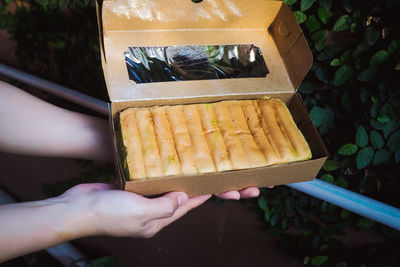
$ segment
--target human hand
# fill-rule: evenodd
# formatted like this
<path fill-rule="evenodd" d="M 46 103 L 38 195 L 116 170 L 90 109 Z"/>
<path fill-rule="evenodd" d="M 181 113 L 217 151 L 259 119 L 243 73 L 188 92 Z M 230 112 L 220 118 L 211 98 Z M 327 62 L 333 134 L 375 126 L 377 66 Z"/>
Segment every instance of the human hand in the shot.
<path fill-rule="evenodd" d="M 151 199 L 126 191 L 116 190 L 109 184 L 81 184 L 74 187 L 64 193 L 61 197 L 65 198 L 69 198 L 78 205 L 86 206 L 89 213 L 89 222 L 93 228 L 92 234 L 104 234 L 114 236 L 124 236 L 150 238 L 160 231 L 160 230 L 178 219 L 191 210 L 199 206 L 212 196 L 210 195 L 205 195 L 189 198 L 184 192 L 172 192 L 156 198 Z"/>
<path fill-rule="evenodd" d="M 253 198 L 258 197 L 260 192 L 258 188 L 256 187 L 248 187 L 244 189 L 239 191 L 228 191 L 220 194 L 216 194 L 216 196 L 222 199 L 231 200 L 237 200 L 247 198 Z"/>

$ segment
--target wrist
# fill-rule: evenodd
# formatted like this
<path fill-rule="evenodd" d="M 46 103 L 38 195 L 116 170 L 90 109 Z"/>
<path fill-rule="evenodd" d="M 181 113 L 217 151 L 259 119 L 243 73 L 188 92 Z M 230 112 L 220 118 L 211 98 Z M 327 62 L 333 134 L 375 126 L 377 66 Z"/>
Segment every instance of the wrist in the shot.
<path fill-rule="evenodd" d="M 85 197 L 81 196 L 76 197 L 72 196 L 64 196 L 62 195 L 51 200 L 57 207 L 57 213 L 61 215 L 57 219 L 56 223 L 54 223 L 54 233 L 62 242 L 83 237 L 95 235 L 99 233 L 98 224 L 94 214 L 91 212 L 89 204 L 90 202 L 85 199 Z"/>

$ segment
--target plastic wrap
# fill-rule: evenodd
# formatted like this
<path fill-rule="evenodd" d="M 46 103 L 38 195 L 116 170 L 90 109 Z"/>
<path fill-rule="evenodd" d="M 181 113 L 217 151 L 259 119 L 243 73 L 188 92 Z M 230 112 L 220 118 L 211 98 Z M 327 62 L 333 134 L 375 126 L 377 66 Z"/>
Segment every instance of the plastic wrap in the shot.
<path fill-rule="evenodd" d="M 216 79 L 240 78 L 265 77 L 269 72 L 260 49 L 252 44 L 240 45 L 220 45 L 198 46 L 180 46 L 158 47 L 131 47 L 124 53 L 130 81 L 132 80 L 137 83 L 143 83 L 173 81 Z"/>

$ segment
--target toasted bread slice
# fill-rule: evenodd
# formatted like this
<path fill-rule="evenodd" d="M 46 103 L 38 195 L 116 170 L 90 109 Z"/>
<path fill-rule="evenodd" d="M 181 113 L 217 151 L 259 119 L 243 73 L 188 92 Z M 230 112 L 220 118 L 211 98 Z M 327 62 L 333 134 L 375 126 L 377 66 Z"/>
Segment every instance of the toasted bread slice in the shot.
<path fill-rule="evenodd" d="M 245 150 L 250 167 L 257 167 L 266 166 L 267 164 L 266 160 L 259 148 L 255 142 L 253 137 L 248 126 L 247 125 L 245 117 L 240 103 L 242 101 L 227 101 L 228 110 L 230 111 L 230 115 L 232 119 L 232 122 L 236 130 L 236 133 L 240 140 Z"/>
<path fill-rule="evenodd" d="M 150 111 L 146 108 L 141 108 L 136 110 L 136 118 L 138 125 L 138 129 L 142 145 L 144 162 L 147 177 L 157 177 L 162 176 L 162 168 L 160 156 L 157 143 L 153 125 L 152 117 Z"/>
<path fill-rule="evenodd" d="M 264 156 L 266 160 L 266 164 L 267 166 L 275 164 L 280 161 L 280 156 L 276 150 L 272 146 L 264 132 L 263 127 L 262 127 L 257 114 L 253 101 L 249 100 L 243 100 L 245 101 L 240 101 L 242 106 L 243 111 L 246 119 L 247 124 L 254 139 L 256 144 L 260 149 Z"/>
<path fill-rule="evenodd" d="M 257 100 L 256 102 L 261 112 L 262 117 L 265 123 L 264 131 L 268 139 L 273 145 L 280 155 L 281 161 L 280 163 L 286 163 L 296 161 L 296 156 L 295 152 L 287 138 L 282 131 L 278 123 L 273 104 L 270 100 L 264 99 L 262 100 Z"/>
<path fill-rule="evenodd" d="M 183 174 L 196 174 L 197 170 L 196 165 L 194 159 L 194 152 L 192 148 L 192 145 L 187 126 L 186 125 L 181 104 L 176 106 L 167 106 L 167 114 L 168 120 L 170 124 L 172 134 L 174 141 L 175 146 L 180 162 L 181 166 L 181 170 Z"/>
<path fill-rule="evenodd" d="M 173 175 L 177 175 L 181 173 L 181 169 L 179 159 L 175 147 L 169 124 L 166 113 L 166 107 L 154 107 L 150 109 L 153 120 L 156 139 L 160 155 L 162 166 L 163 176 Z"/>
<path fill-rule="evenodd" d="M 310 159 L 312 155 L 308 144 L 303 135 L 299 129 L 294 121 L 292 116 L 286 105 L 281 100 L 275 99 L 268 100 L 272 103 L 274 108 L 278 124 L 279 124 L 282 131 L 291 145 L 295 151 L 297 160 L 303 160 Z"/>
<path fill-rule="evenodd" d="M 233 169 L 241 169 L 250 168 L 251 165 L 249 163 L 243 146 L 240 139 L 236 133 L 236 130 L 231 118 L 229 110 L 226 101 L 218 102 L 212 104 L 214 108 L 215 116 L 216 118 L 225 142 L 226 147 L 231 158 Z"/>
<path fill-rule="evenodd" d="M 194 157 L 197 169 L 199 173 L 207 173 L 216 171 L 212 157 L 209 150 L 206 138 L 203 131 L 202 126 L 197 107 L 196 105 L 183 105 L 182 108 L 185 120 L 191 140 L 193 147 L 194 153 Z"/>
<path fill-rule="evenodd" d="M 198 107 L 202 124 L 203 130 L 205 134 L 211 154 L 213 158 L 217 171 L 232 170 L 232 165 L 226 148 L 224 143 L 224 139 L 218 126 L 218 124 L 211 104 L 199 104 Z"/>
<path fill-rule="evenodd" d="M 142 179 L 146 177 L 146 173 L 143 158 L 142 146 L 137 126 L 136 113 L 136 109 L 131 108 L 122 112 L 120 116 L 120 121 L 123 144 L 126 150 L 126 163 L 130 178 L 130 179 L 134 180 L 138 179 Z"/>

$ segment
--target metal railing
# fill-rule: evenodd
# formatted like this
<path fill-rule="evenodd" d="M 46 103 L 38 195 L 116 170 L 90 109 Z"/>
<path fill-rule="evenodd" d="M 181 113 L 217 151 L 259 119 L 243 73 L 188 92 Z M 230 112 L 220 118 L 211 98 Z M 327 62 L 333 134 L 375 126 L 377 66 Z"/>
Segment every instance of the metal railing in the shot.
<path fill-rule="evenodd" d="M 316 179 L 314 181 L 308 182 L 289 184 L 287 186 L 338 206 L 396 229 L 400 231 L 400 209 L 383 203 L 335 185 Z M 108 114 L 107 103 L 92 97 L 83 94 L 76 91 L 45 80 L 32 75 L 10 67 L 0 63 L 0 74 L 4 75 L 43 90 L 52 94 L 56 95 L 104 114 Z"/>

